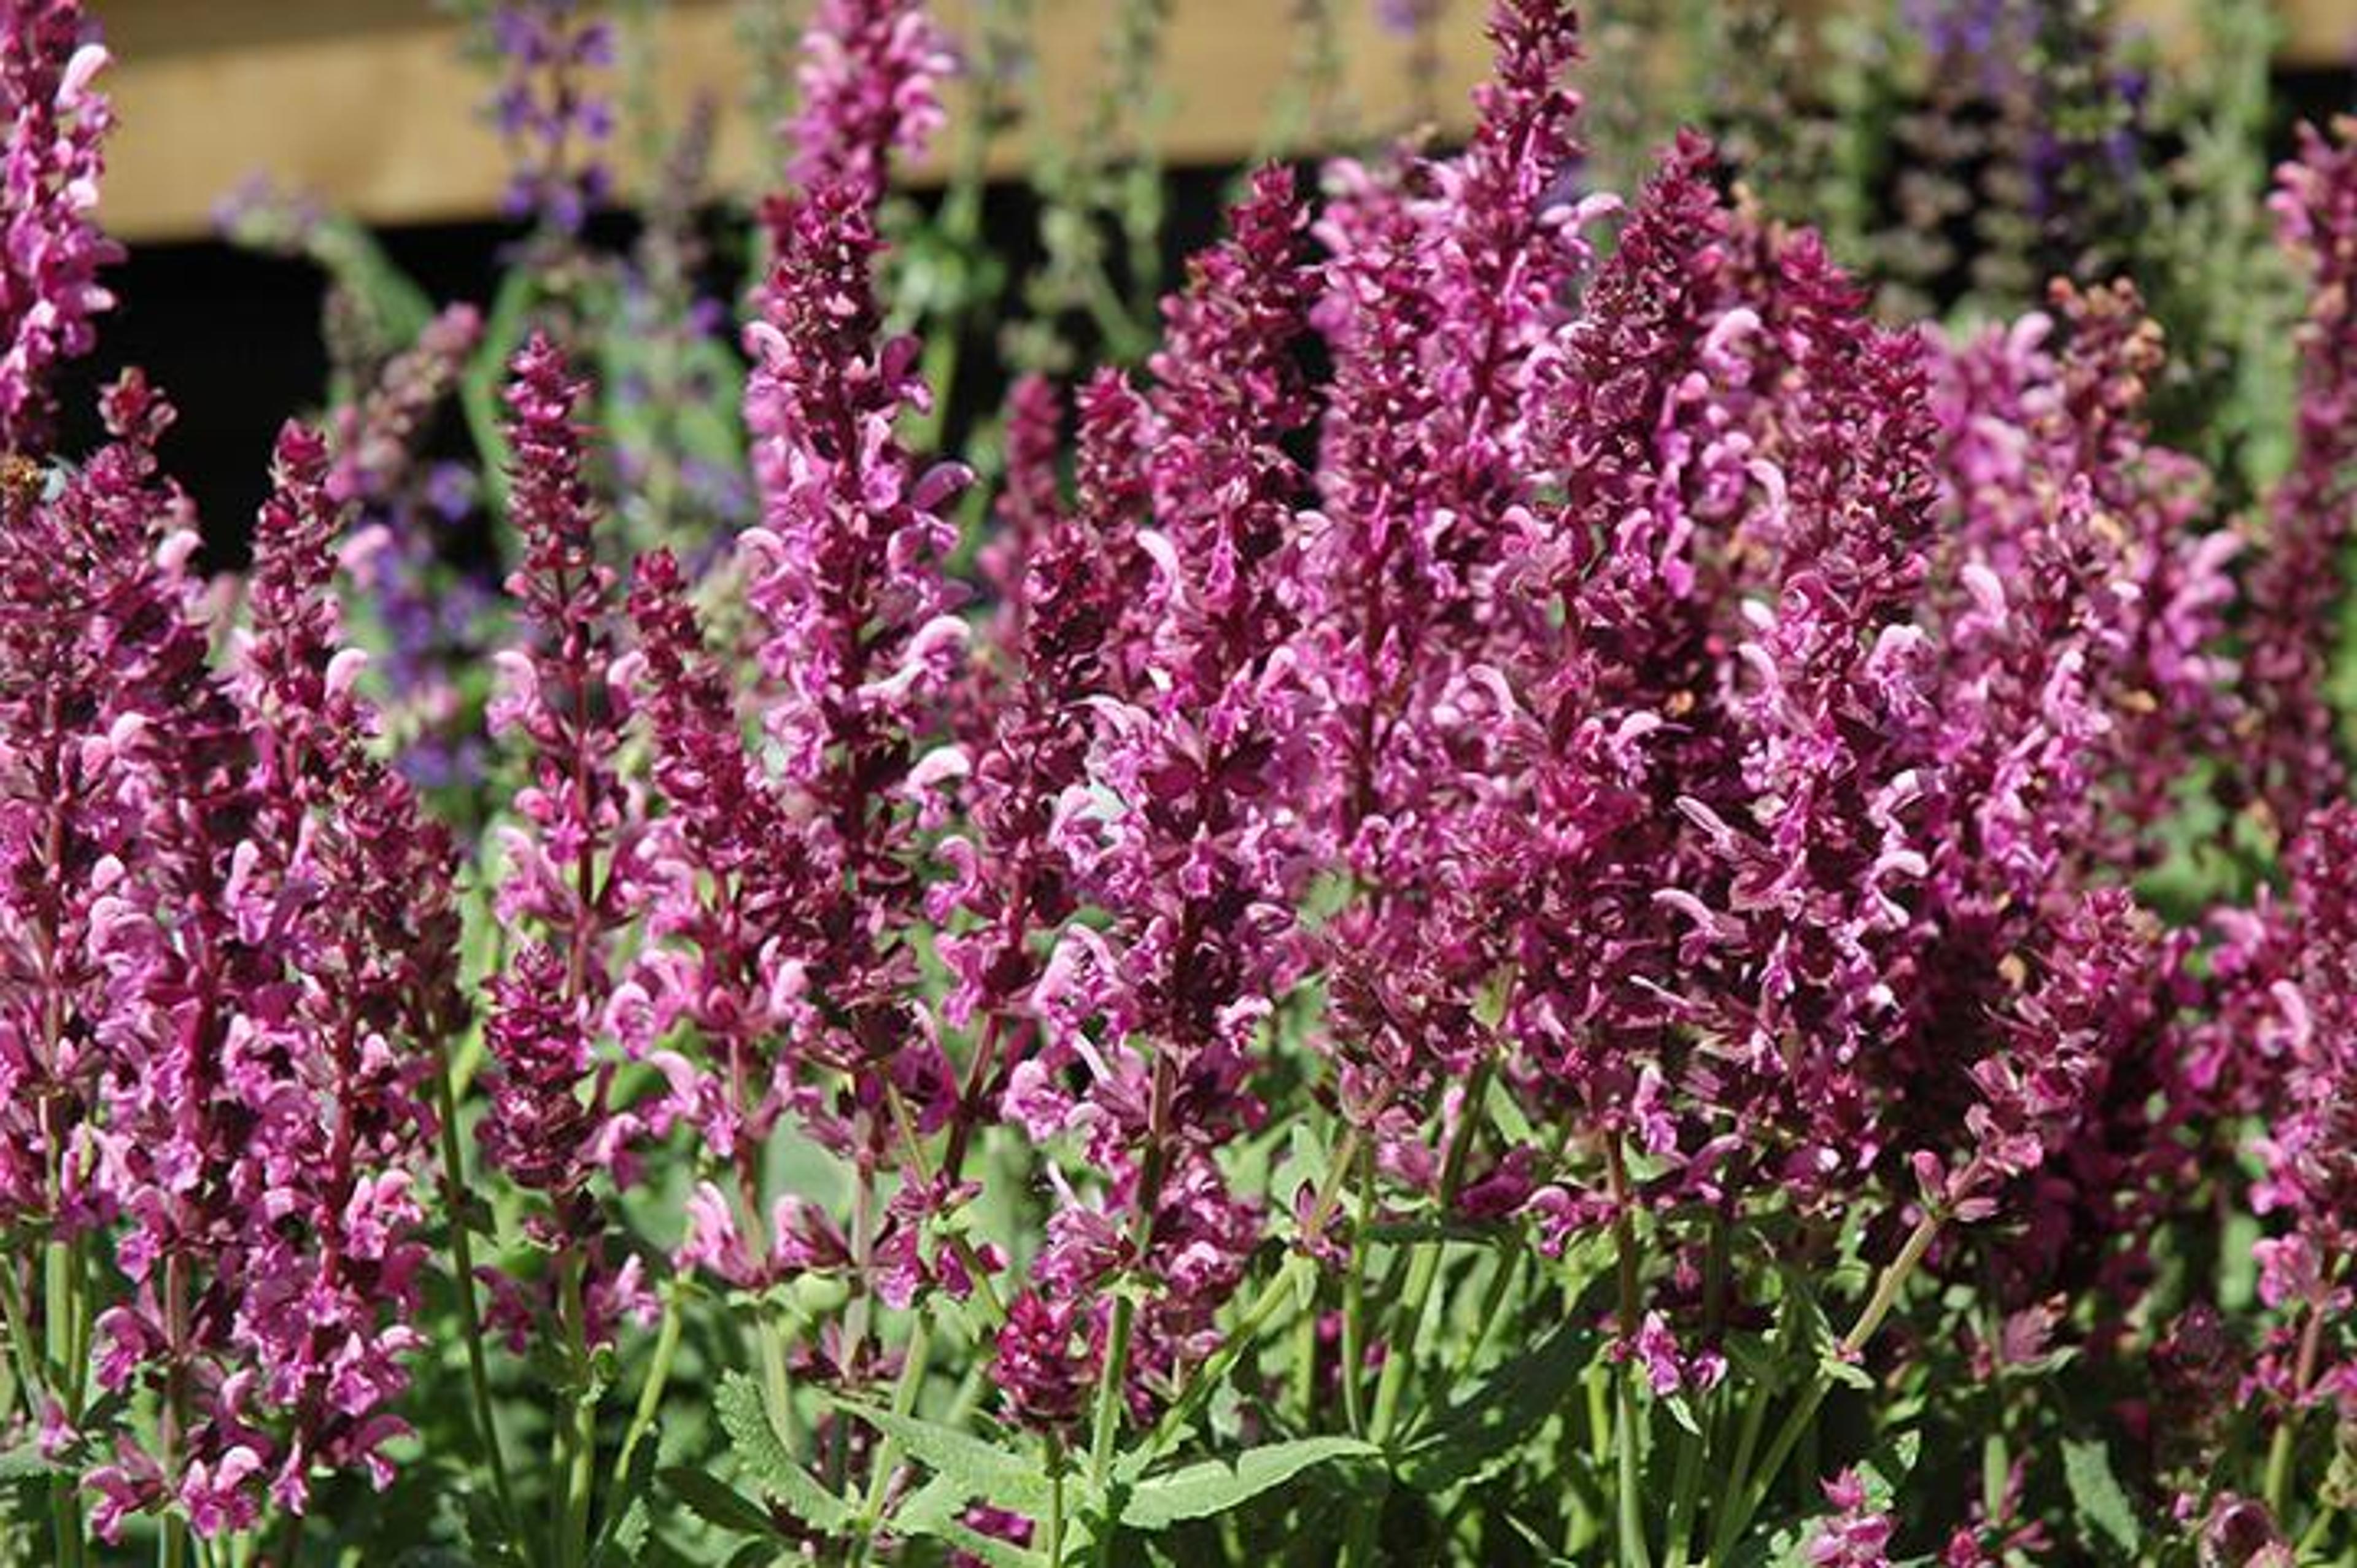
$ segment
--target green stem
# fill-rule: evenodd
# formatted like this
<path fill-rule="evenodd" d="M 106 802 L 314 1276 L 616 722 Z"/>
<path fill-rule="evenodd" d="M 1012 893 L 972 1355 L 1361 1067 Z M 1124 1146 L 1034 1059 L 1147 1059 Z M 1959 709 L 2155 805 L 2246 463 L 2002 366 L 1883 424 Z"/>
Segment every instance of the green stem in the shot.
<path fill-rule="evenodd" d="M 1093 1411 L 1090 1458 L 1091 1478 L 1095 1490 L 1102 1494 L 1108 1478 L 1119 1425 L 1127 1359 L 1134 1325 L 1135 1302 L 1125 1294 L 1115 1299 L 1109 1327 L 1104 1369 Z"/>
<path fill-rule="evenodd" d="M 874 1211 L 876 1177 L 867 1140 L 865 1116 L 861 1118 L 854 1193 L 851 1234 L 852 1269 L 851 1295 L 844 1316 L 843 1381 L 848 1391 L 856 1391 L 866 1381 L 865 1347 L 873 1316 L 873 1250 L 876 1234 Z M 852 1423 L 839 1421 L 834 1426 L 827 1475 L 831 1488 L 840 1493 L 849 1486 Z"/>
<path fill-rule="evenodd" d="M 1640 1330 L 1639 1260 L 1631 1208 L 1630 1186 L 1620 1135 L 1615 1131 L 1606 1141 L 1608 1176 L 1614 1212 L 1611 1229 L 1615 1243 L 1619 1328 L 1624 1358 L 1615 1378 L 1618 1416 L 1615 1425 L 1617 1556 L 1625 1568 L 1646 1568 L 1649 1558 L 1642 1511 L 1641 1481 L 1641 1437 L 1636 1392 L 1638 1369 L 1631 1354 Z"/>
<path fill-rule="evenodd" d="M 1155 1219 L 1168 1155 L 1169 1106 L 1176 1089 L 1172 1059 L 1168 1050 L 1157 1050 L 1149 1094 L 1146 1137 L 1135 1198 L 1135 1209 L 1127 1239 L 1134 1266 L 1142 1265 L 1151 1253 Z M 1106 1357 L 1092 1417 L 1090 1473 L 1095 1497 L 1104 1498 L 1125 1402 L 1128 1357 L 1135 1324 L 1135 1302 L 1128 1281 L 1115 1299 L 1109 1328 Z M 1110 1509 L 1097 1534 L 1097 1561 L 1109 1568 L 1119 1528 Z M 1180 941 L 1182 953 L 1190 943 Z"/>
<path fill-rule="evenodd" d="M 1679 1429 L 1671 1509 L 1662 1560 L 1663 1568 L 1684 1568 L 1700 1497 L 1706 1443 L 1700 1433 L 1682 1425 Z"/>
<path fill-rule="evenodd" d="M 878 1443 L 865 1498 L 862 1537 L 854 1561 L 864 1565 L 872 1556 L 877 1530 L 888 1499 L 891 1479 L 899 1464 L 899 1444 L 888 1434 Z M 913 1413 L 929 1371 L 931 1339 L 929 1325 L 921 1314 L 916 1319 L 904 1352 L 902 1368 L 890 1405 L 896 1414 L 905 1417 Z M 1056 1450 L 1056 1457 L 1060 1463 L 1060 1445 Z"/>
<path fill-rule="evenodd" d="M 1380 1444 L 1388 1439 L 1411 1363 L 1415 1359 L 1431 1294 L 1438 1275 L 1446 1243 L 1437 1240 L 1417 1247 L 1378 1384 L 1375 1405 L 1368 1428 L 1369 1440 Z M 1437 1211 L 1444 1220 L 1454 1205 L 1475 1133 L 1482 1121 L 1492 1065 L 1487 1055 L 1477 1063 L 1468 1083 L 1458 1123 L 1445 1152 L 1439 1183 Z"/>
<path fill-rule="evenodd" d="M 582 1568 L 587 1554 L 594 1487 L 596 1447 L 595 1408 L 584 1296 L 585 1259 L 569 1249 L 560 1262 L 560 1311 L 574 1385 L 565 1391 L 570 1403 L 558 1423 L 565 1462 L 555 1557 L 559 1568 Z"/>
<path fill-rule="evenodd" d="M 757 1329 L 763 1372 L 764 1405 L 774 1434 L 791 1451 L 795 1443 L 787 1341 L 780 1311 L 773 1305 L 761 1313 Z"/>
<path fill-rule="evenodd" d="M 1714 1535 L 1710 1562 L 1722 1563 L 1752 1520 L 1780 1471 L 1831 1391 L 1832 1380 L 1822 1371 L 1817 1371 L 1777 1432 L 1756 1474 L 1747 1484 Z M 1894 1308 L 1906 1283 L 1939 1233 L 1946 1216 L 1943 1209 L 1928 1209 L 1907 1238 L 1898 1256 L 1882 1271 L 1871 1297 L 1836 1349 L 1844 1360 L 1857 1358 Z M 1971 1186 L 1969 1169 L 1959 1186 Z"/>
<path fill-rule="evenodd" d="M 1412 1264 L 1397 1321 L 1394 1341 L 1387 1349 L 1368 1427 L 1368 1439 L 1380 1445 L 1391 1435 L 1405 1385 L 1411 1349 L 1421 1335 L 1445 1246 L 1437 1240 L 1420 1246 Z"/>
<path fill-rule="evenodd" d="M 682 1334 L 683 1316 L 679 1299 L 680 1289 L 676 1282 L 664 1294 L 664 1306 L 650 1368 L 611 1471 L 616 1485 L 624 1484 L 637 1448 L 657 1420 Z"/>
<path fill-rule="evenodd" d="M 1290 1361 L 1291 1379 L 1290 1400 L 1302 1431 L 1316 1430 L 1318 1423 L 1318 1311 L 1314 1297 L 1310 1309 L 1297 1316 L 1293 1329 L 1294 1347 Z"/>
<path fill-rule="evenodd" d="M 1273 1277 L 1222 1346 L 1193 1372 L 1147 1436 L 1143 1446 L 1148 1458 L 1158 1455 L 1174 1441 L 1251 1344 L 1283 1301 L 1296 1290 L 1294 1269 L 1301 1266 L 1297 1260 Z"/>
<path fill-rule="evenodd" d="M 1483 1297 L 1474 1336 L 1457 1366 L 1459 1380 L 1470 1378 L 1504 1323 L 1504 1303 L 1521 1277 L 1527 1253 L 1520 1247 L 1500 1259 L 1494 1274 Z"/>
<path fill-rule="evenodd" d="M 1727 1469 L 1711 1516 L 1715 1521 L 1725 1521 L 1738 1506 L 1748 1487 L 1771 1398 L 1770 1388 L 1764 1382 L 1755 1386 L 1746 1402 L 1734 1455 Z M 1707 1561 L 1716 1564 L 1725 1553 L 1717 1534 Z"/>
<path fill-rule="evenodd" d="M 494 1414 L 484 1337 L 477 1300 L 471 1236 L 464 1208 L 466 1187 L 457 1129 L 457 1101 L 447 1043 L 438 1041 L 434 1044 L 444 1205 L 450 1240 L 455 1290 L 467 1351 L 475 1423 L 507 1530 L 522 1544 L 512 1490 Z"/>
<path fill-rule="evenodd" d="M 65 1409 L 69 1422 L 79 1422 L 81 1412 L 81 1392 L 85 1314 L 81 1241 L 51 1240 L 44 1246 L 43 1339 L 50 1377 L 49 1392 Z M 83 1516 L 78 1478 L 58 1475 L 49 1483 L 52 1530 L 59 1568 L 79 1568 L 84 1560 Z"/>
<path fill-rule="evenodd" d="M 1391 1437 L 1412 1365 L 1416 1361 L 1445 1250 L 1445 1242 L 1436 1240 L 1415 1246 L 1403 1295 L 1392 1328 L 1364 1435 L 1373 1444 L 1383 1446 Z M 1485 1055 L 1476 1065 L 1467 1086 L 1458 1121 L 1444 1155 L 1436 1210 L 1444 1220 L 1453 1207 L 1475 1134 L 1483 1120 L 1492 1060 Z M 1375 1536 L 1380 1528 L 1384 1494 L 1379 1493 L 1352 1510 L 1345 1540 L 1342 1561 L 1353 1568 L 1374 1562 Z M 1373 1175 L 1371 1165 L 1364 1191 L 1372 1192 Z"/>
<path fill-rule="evenodd" d="M 1372 1150 L 1364 1156 L 1357 1222 L 1354 1227 L 1345 1283 L 1341 1364 L 1339 1369 L 1348 1429 L 1355 1435 L 1364 1435 L 1367 1427 L 1363 1382 L 1366 1349 L 1365 1336 L 1365 1279 L 1368 1258 L 1367 1234 L 1373 1216 L 1375 1180 Z"/>
<path fill-rule="evenodd" d="M 1060 1438 L 1051 1432 L 1046 1438 L 1048 1468 L 1050 1486 L 1050 1502 L 1047 1535 L 1047 1562 L 1049 1568 L 1062 1568 L 1066 1523 L 1065 1516 L 1064 1453 Z"/>
<path fill-rule="evenodd" d="M 1624 1363 L 1615 1378 L 1617 1418 L 1615 1427 L 1616 1486 L 1616 1528 L 1618 1560 L 1627 1568 L 1646 1568 L 1649 1560 L 1642 1511 L 1641 1436 L 1634 1368 Z"/>
<path fill-rule="evenodd" d="M 2323 1316 L 2321 1305 L 2312 1305 L 2303 1328 L 2295 1366 L 2291 1402 L 2271 1437 L 2263 1493 L 2270 1512 L 2281 1525 L 2288 1505 L 2298 1433 L 2301 1412 L 2299 1404 L 2313 1379 L 2321 1348 Z"/>

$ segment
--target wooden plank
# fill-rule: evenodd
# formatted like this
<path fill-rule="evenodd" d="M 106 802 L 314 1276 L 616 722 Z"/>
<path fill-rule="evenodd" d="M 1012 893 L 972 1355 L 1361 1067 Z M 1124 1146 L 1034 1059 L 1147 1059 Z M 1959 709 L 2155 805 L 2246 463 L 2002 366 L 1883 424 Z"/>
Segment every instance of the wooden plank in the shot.
<path fill-rule="evenodd" d="M 490 88 L 484 71 L 461 59 L 457 27 L 417 0 L 96 0 L 118 61 L 111 79 L 122 122 L 112 149 L 104 213 L 113 230 L 133 239 L 201 233 L 222 195 L 255 174 L 329 195 L 340 208 L 377 222 L 476 216 L 496 209 L 507 159 L 479 109 Z M 1246 155 L 1269 121 L 1297 57 L 1280 0 L 1177 0 L 1167 63 L 1173 95 L 1159 132 L 1166 155 L 1181 162 L 1227 161 Z M 733 6 L 687 0 L 659 22 L 660 100 L 675 113 L 703 91 L 733 110 L 750 86 Z M 1113 9 L 1108 0 L 1040 0 L 1034 98 L 1052 127 L 1076 120 L 1103 80 L 1100 32 Z M 1395 123 L 1407 113 L 1405 52 L 1358 0 L 1345 0 L 1343 96 Z M 1470 0 L 1453 0 L 1459 25 L 1448 27 L 1434 90 L 1456 124 L 1487 59 Z M 740 192 L 766 188 L 780 153 L 744 113 L 726 113 L 716 156 L 722 179 Z M 1032 138 L 1020 134 L 991 149 L 994 166 L 1013 169 L 1031 153 Z M 966 6 L 943 4 L 944 21 L 957 27 Z"/>
<path fill-rule="evenodd" d="M 504 177 L 505 155 L 478 110 L 489 88 L 482 71 L 460 59 L 457 27 L 425 0 L 92 0 L 120 60 L 112 80 L 123 122 L 112 152 L 104 209 L 111 227 L 132 240 L 205 232 L 214 203 L 251 175 L 319 192 L 370 221 L 400 222 L 480 215 L 495 209 Z M 1249 154 L 1265 132 L 1297 55 L 1286 0 L 1175 0 L 1165 78 L 1170 102 L 1160 136 L 1168 156 L 1181 162 L 1231 161 Z M 703 91 L 728 107 L 742 102 L 748 75 L 734 5 L 718 0 L 677 0 L 659 24 L 660 99 L 673 113 Z M 1100 40 L 1115 0 L 1037 0 L 1040 18 L 1031 98 L 1052 126 L 1071 124 L 1103 79 Z M 1361 124 L 1397 128 L 1415 116 L 1404 45 L 1374 24 L 1372 0 L 1330 0 L 1342 27 L 1343 102 L 1358 106 Z M 1466 95 L 1487 62 L 1478 23 L 1485 0 L 1450 0 L 1431 96 L 1448 129 L 1464 125 Z M 2287 60 L 2329 66 L 2357 59 L 2357 0 L 2282 0 Z M 741 112 L 723 114 L 717 169 L 730 188 L 749 192 L 770 184 L 778 149 Z M 2154 24 L 2165 42 L 2180 37 L 2184 0 L 2135 0 L 2130 9 Z M 1019 166 L 1033 143 L 1018 137 L 991 150 L 995 167 Z M 943 17 L 954 27 L 965 21 L 965 4 L 944 0 Z"/>

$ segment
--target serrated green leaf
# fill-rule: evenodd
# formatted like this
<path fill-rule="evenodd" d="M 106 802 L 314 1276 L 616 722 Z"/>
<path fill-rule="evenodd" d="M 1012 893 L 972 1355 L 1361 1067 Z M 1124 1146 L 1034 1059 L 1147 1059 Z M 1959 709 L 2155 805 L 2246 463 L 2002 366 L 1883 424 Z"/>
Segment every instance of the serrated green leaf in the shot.
<path fill-rule="evenodd" d="M 887 1527 L 893 1535 L 908 1538 L 923 1538 L 942 1541 L 978 1557 L 994 1568 L 1037 1568 L 1045 1561 L 1039 1555 L 983 1535 L 964 1523 L 961 1516 L 970 1498 L 965 1488 L 955 1481 L 937 1475 L 911 1494 L 891 1515 Z M 1071 1520 L 1067 1534 L 1067 1548 L 1076 1547 L 1085 1537 L 1078 1520 Z"/>
<path fill-rule="evenodd" d="M 1160 1530 L 1182 1521 L 1223 1514 L 1287 1482 L 1310 1467 L 1344 1458 L 1379 1456 L 1381 1450 L 1362 1439 L 1321 1435 L 1251 1448 L 1229 1458 L 1206 1460 L 1136 1481 L 1120 1514 L 1122 1525 L 1142 1530 Z"/>
<path fill-rule="evenodd" d="M 68 1466 L 42 1455 L 37 1447 L 27 1445 L 0 1452 L 0 1482 L 10 1482 L 47 1476 L 70 1473 Z"/>
<path fill-rule="evenodd" d="M 702 1471 L 687 1466 L 673 1466 L 660 1471 L 660 1479 L 689 1509 L 714 1525 L 732 1532 L 773 1540 L 781 1538 L 774 1520 L 758 1505 L 725 1483 Z"/>
<path fill-rule="evenodd" d="M 785 1450 L 768 1414 L 766 1399 L 759 1384 L 740 1372 L 729 1372 L 715 1395 L 715 1406 L 736 1458 L 745 1473 L 793 1515 L 822 1533 L 835 1534 L 846 1529 L 856 1517 L 853 1509 L 829 1490 Z"/>
<path fill-rule="evenodd" d="M 1003 1450 L 970 1434 L 945 1425 L 859 1403 L 838 1402 L 838 1407 L 897 1441 L 910 1457 L 966 1490 L 966 1497 L 1037 1518 L 1049 1506 L 1051 1488 L 1034 1458 Z"/>
<path fill-rule="evenodd" d="M 1594 1358 L 1597 1341 L 1594 1333 L 1567 1322 L 1559 1325 L 1533 1349 L 1493 1369 L 1467 1398 L 1451 1405 L 1401 1454 L 1396 1469 L 1402 1482 L 1415 1491 L 1436 1494 L 1469 1481 L 1483 1480 L 1560 1406 L 1572 1385 Z"/>
<path fill-rule="evenodd" d="M 2085 1531 L 2103 1537 L 2123 1552 L 2134 1554 L 2140 1540 L 2140 1527 L 2134 1506 L 2113 1472 L 2107 1446 L 2100 1441 L 2066 1439 L 2063 1444 L 2064 1475 L 2078 1521 Z"/>

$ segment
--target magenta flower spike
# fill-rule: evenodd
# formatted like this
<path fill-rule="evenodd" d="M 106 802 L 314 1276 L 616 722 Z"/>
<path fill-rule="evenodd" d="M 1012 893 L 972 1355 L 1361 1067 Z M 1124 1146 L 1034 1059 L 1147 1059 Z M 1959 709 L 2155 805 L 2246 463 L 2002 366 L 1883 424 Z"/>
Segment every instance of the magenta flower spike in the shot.
<path fill-rule="evenodd" d="M 2346 581 L 2341 569 L 2354 515 L 2351 475 L 2357 459 L 2357 123 L 2343 119 L 2327 135 L 2303 124 L 2298 156 L 2280 166 L 2272 203 L 2281 242 L 2307 274 L 2309 311 L 2299 328 L 2299 400 L 2291 467 L 2268 499 L 2265 553 L 2248 582 L 2250 640 L 2244 664 L 2252 703 L 2262 722 L 2253 783 L 2286 841 L 2296 835 L 2308 812 L 2341 796 L 2348 778 L 2345 748 L 2323 690 L 2326 660 Z"/>
<path fill-rule="evenodd" d="M 614 983 L 613 934 L 636 916 L 644 895 L 640 809 L 616 772 L 629 689 L 615 674 L 613 572 L 598 560 L 579 407 L 587 390 L 549 339 L 536 336 L 516 354 L 509 392 L 512 516 L 525 553 L 508 587 L 522 608 L 529 645 L 500 655 L 502 689 L 491 706 L 492 729 L 524 742 L 529 773 L 514 801 L 520 822 L 505 831 L 506 871 L 496 899 L 501 918 L 528 924 L 508 970 L 494 981 L 486 1037 L 493 1062 L 490 1111 L 478 1129 L 487 1158 L 552 1205 L 539 1222 L 550 1240 L 566 1248 L 594 1240 L 597 1221 L 588 1185 L 601 1169 L 626 1179 L 635 1121 L 608 1101 L 612 1063 L 598 1050 Z"/>
<path fill-rule="evenodd" d="M 111 59 L 78 0 L 8 0 L 0 8 L 0 452 L 43 450 L 56 410 L 50 379 L 58 364 L 88 352 L 96 339 L 91 318 L 112 307 L 114 297 L 98 280 L 100 269 L 121 259 L 121 249 L 100 230 L 96 217 L 105 138 L 115 122 L 110 100 L 94 83 Z"/>
<path fill-rule="evenodd" d="M 791 125 L 781 128 L 789 142 L 789 179 L 805 196 L 840 185 L 871 209 L 886 190 L 894 156 L 919 156 L 947 119 L 939 97 L 940 83 L 958 70 L 956 56 L 922 0 L 822 0 L 803 37 L 800 104 Z"/>

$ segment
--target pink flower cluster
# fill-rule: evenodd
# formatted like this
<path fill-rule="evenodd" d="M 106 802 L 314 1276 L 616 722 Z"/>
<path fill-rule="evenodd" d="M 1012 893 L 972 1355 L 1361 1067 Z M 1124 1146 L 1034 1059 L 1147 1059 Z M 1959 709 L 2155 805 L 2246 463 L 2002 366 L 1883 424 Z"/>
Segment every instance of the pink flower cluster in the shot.
<path fill-rule="evenodd" d="M 1915 1271 L 1972 1291 L 1972 1371 L 1999 1383 L 2068 1332 L 2091 1355 L 2147 1335 L 2154 1400 L 2137 1421 L 2222 1419 L 2235 1386 L 2258 1392 L 2287 1434 L 2316 1406 L 2357 1417 L 2357 817 L 2320 650 L 2341 588 L 2357 355 L 2357 151 L 2312 134 L 2281 178 L 2279 217 L 2314 275 L 2296 461 L 2249 542 L 2216 519 L 2208 475 L 2151 434 L 2164 347 L 2127 284 L 2056 285 L 2048 309 L 1964 338 L 1874 321 L 1819 237 L 1733 195 L 1709 140 L 1667 147 L 1627 205 L 1580 190 L 1570 13 L 1553 0 L 1498 0 L 1493 77 L 1464 149 L 1335 164 L 1315 199 L 1283 168 L 1254 173 L 1136 373 L 1023 382 L 1011 398 L 996 533 L 965 582 L 960 501 L 974 476 L 912 448 L 925 376 L 878 297 L 889 162 L 928 135 L 951 61 L 915 0 L 825 0 L 807 66 L 791 190 L 764 212 L 774 252 L 743 332 L 743 404 L 760 508 L 731 553 L 701 578 L 668 551 L 622 560 L 591 384 L 548 335 L 530 334 L 508 365 L 512 629 L 490 721 L 513 789 L 483 856 L 491 952 L 474 995 L 460 987 L 456 847 L 376 742 L 334 595 L 354 502 L 380 502 L 481 325 L 443 316 L 334 439 L 290 424 L 234 630 L 210 619 L 187 500 L 158 469 L 170 408 L 135 374 L 104 394 L 109 442 L 81 467 L 0 467 L 0 1225 L 18 1296 L 88 1355 L 28 1359 L 40 1441 L 113 1536 L 135 1511 L 206 1537 L 303 1514 L 322 1475 L 390 1479 L 425 1292 L 432 1165 L 457 1207 L 459 1129 L 445 1047 L 480 1022 L 468 1111 L 515 1243 L 482 1269 L 492 1326 L 563 1372 L 552 1488 L 560 1563 L 585 1562 L 608 1372 L 662 1310 L 626 1461 L 651 1438 L 683 1316 L 722 1316 L 694 1355 L 760 1358 L 768 1431 L 720 1384 L 723 1424 L 814 1530 L 864 1496 L 868 1545 L 889 1531 L 900 1452 L 943 1471 L 944 1437 L 899 1422 L 927 1397 L 931 1331 L 962 1338 L 992 1421 L 1039 1442 L 1050 1519 L 932 1496 L 966 1543 L 1062 1537 L 1065 1485 L 1103 1504 L 1113 1451 L 1235 1393 L 1239 1425 L 1280 1402 L 1238 1365 L 1266 1313 L 1300 1297 L 1290 1381 L 1355 1459 L 1402 1461 L 1393 1423 L 1434 1306 L 1442 1241 L 1495 1243 L 1494 1310 L 1524 1272 L 1540 1315 L 1597 1316 L 1546 1272 L 1612 1252 L 1616 1309 L 1597 1364 L 1619 1369 L 1622 1444 L 1659 1402 L 1701 1444 L 1774 1317 L 1803 1375 L 1765 1389 L 1753 1414 L 1816 1412 L 1837 1370 L 1871 1382 L 1865 1357 Z M 102 304 L 87 187 L 106 119 L 71 5 L 17 4 L 0 27 L 0 78 L 15 110 L 1 273 L 0 446 L 30 445 L 49 414 L 44 378 Z M 2254 803 L 2283 844 L 2286 887 L 2170 924 L 2142 875 L 2165 865 L 2187 800 Z M 2150 1240 L 2243 1202 L 2256 1215 L 2265 1342 L 2247 1351 Z M 1882 1564 L 1900 1527 L 1863 1472 L 1828 1455 L 1813 1564 Z M 2020 1470 L 1993 1450 L 1962 1561 L 2029 1548 Z M 1865 1262 L 1876 1281 L 1846 1337 L 1800 1323 L 1793 1280 Z M 437 1216 L 451 1237 L 482 1441 L 498 1461 L 467 1240 L 479 1215 Z M 1092 1477 L 1067 1477 L 1065 1444 L 1093 1420 Z M 1378 1254 L 1398 1302 L 1361 1311 Z M 1690 1448 L 1681 1528 L 1692 1527 L 1702 1449 Z"/>

